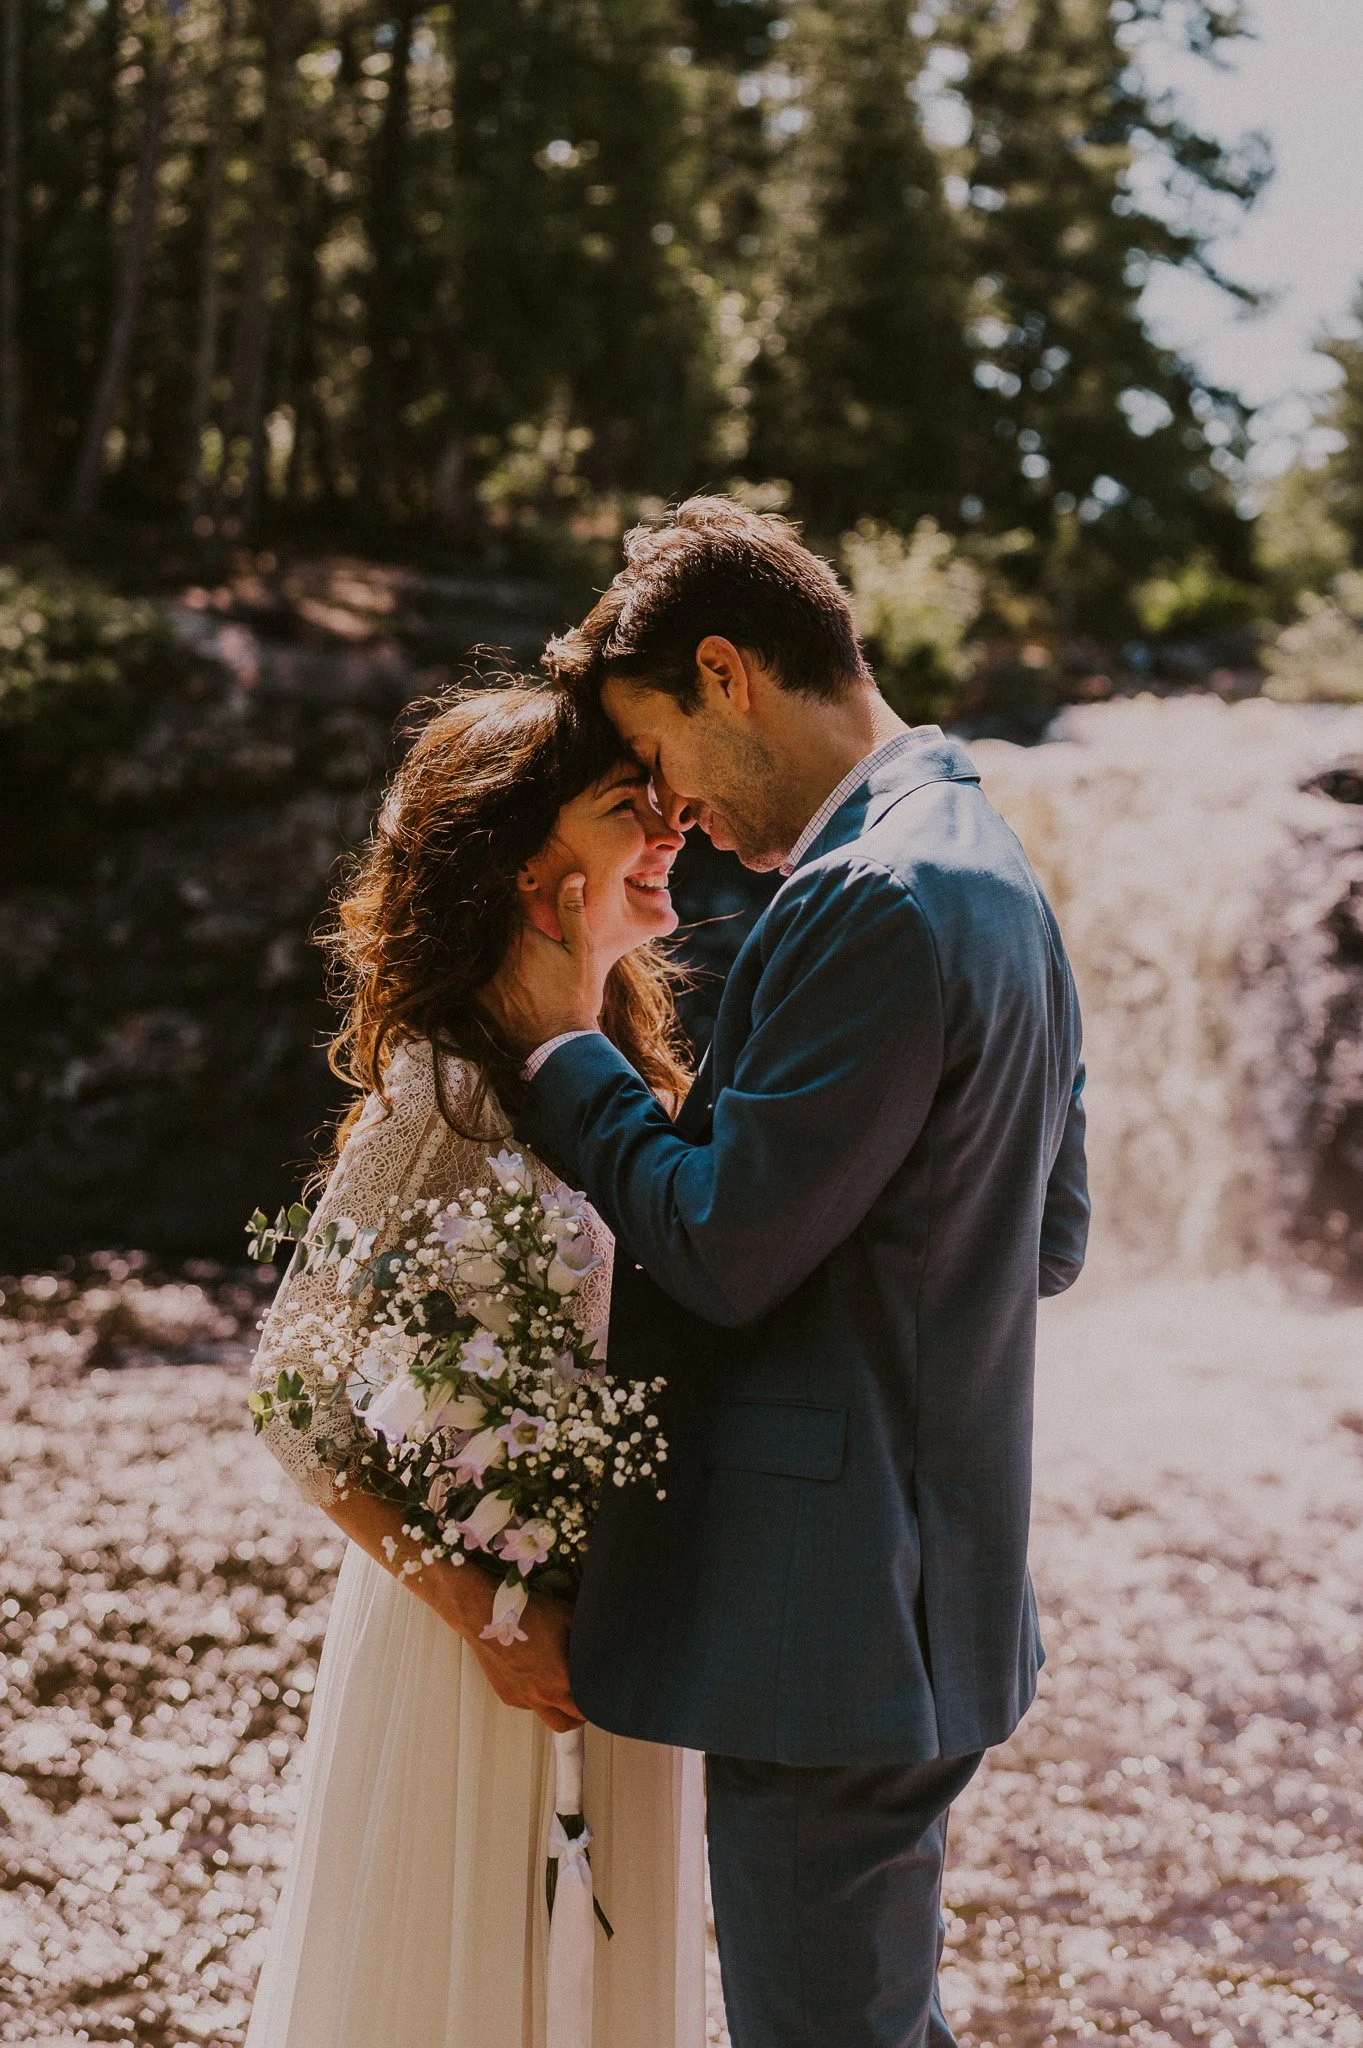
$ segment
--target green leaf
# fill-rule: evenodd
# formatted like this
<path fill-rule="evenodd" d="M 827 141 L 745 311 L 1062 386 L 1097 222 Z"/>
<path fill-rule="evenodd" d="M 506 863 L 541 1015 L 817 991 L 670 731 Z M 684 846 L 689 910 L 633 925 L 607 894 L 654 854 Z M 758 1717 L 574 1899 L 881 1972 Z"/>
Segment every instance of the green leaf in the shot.
<path fill-rule="evenodd" d="M 442 1338 L 471 1336 L 478 1325 L 461 1311 L 454 1299 L 447 1293 L 439 1291 L 427 1295 L 422 1305 L 422 1326 L 429 1334 Z"/>
<path fill-rule="evenodd" d="M 277 1249 L 277 1243 L 264 1212 L 258 1208 L 253 1213 L 245 1227 L 248 1234 L 248 1256 L 254 1261 L 260 1263 L 272 1263 Z"/>
<path fill-rule="evenodd" d="M 325 1260 L 339 1259 L 353 1253 L 357 1240 L 356 1226 L 349 1218 L 335 1218 L 327 1222 L 320 1230 L 313 1241 L 317 1255 Z"/>
<path fill-rule="evenodd" d="M 372 1286 L 375 1292 L 381 1294 L 392 1292 L 397 1284 L 400 1273 L 405 1263 L 405 1255 L 399 1250 L 391 1250 L 380 1255 L 367 1270 L 368 1284 Z"/>

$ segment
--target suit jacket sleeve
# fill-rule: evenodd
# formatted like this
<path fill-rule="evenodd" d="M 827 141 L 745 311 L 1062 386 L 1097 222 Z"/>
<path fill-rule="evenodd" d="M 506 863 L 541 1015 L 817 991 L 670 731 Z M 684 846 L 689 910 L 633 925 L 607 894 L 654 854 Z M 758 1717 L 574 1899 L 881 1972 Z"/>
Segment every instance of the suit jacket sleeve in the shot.
<path fill-rule="evenodd" d="M 911 893 L 898 879 L 868 862 L 798 872 L 771 906 L 760 932 L 765 965 L 753 999 L 752 1028 L 729 1083 L 717 1096 L 706 1143 L 681 1138 L 627 1061 L 599 1034 L 578 1038 L 557 1050 L 532 1080 L 516 1127 L 521 1137 L 591 1198 L 660 1287 L 709 1321 L 738 1326 L 757 1320 L 783 1299 L 856 1227 L 918 1137 L 938 1086 L 943 1060 L 943 1016 L 939 969 L 930 931 Z"/>
<path fill-rule="evenodd" d="M 1064 1291 L 1076 1281 L 1084 1263 L 1090 1214 L 1085 1155 L 1085 1115 L 1082 1096 L 1085 1079 L 1084 1065 L 1078 1064 L 1060 1144 L 1048 1182 L 1042 1224 L 1039 1269 L 1039 1295 L 1048 1296 Z"/>

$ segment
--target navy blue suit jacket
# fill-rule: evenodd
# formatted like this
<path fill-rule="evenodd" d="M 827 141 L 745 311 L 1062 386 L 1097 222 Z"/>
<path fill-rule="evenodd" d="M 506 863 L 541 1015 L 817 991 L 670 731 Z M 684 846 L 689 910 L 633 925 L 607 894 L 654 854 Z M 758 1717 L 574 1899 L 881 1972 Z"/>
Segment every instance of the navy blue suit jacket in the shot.
<path fill-rule="evenodd" d="M 707 1068 L 674 1125 L 605 1037 L 585 1035 L 556 1050 L 530 1085 L 517 1132 L 598 1207 L 618 1235 L 609 1365 L 622 1378 L 666 1374 L 667 1497 L 609 1488 L 592 1544 L 572 1633 L 571 1677 L 583 1713 L 617 1733 L 739 1756 L 808 1765 L 924 1760 L 978 1750 L 1007 1738 L 1031 1700 L 1041 1651 L 1027 1565 L 1035 1302 L 1077 1277 L 1087 1234 L 1078 1002 L 1056 923 L 1017 840 L 985 799 L 964 749 L 927 727 L 847 800 L 776 895 L 738 957 L 723 993 Z"/>

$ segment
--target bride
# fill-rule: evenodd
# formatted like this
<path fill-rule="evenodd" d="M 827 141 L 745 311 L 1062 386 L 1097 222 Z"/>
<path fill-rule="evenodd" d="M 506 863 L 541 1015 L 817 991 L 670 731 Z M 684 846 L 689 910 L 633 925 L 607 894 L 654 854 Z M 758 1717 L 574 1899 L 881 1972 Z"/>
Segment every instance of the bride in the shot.
<path fill-rule="evenodd" d="M 553 1805 L 551 1732 L 578 1725 L 566 1678 L 567 1614 L 537 1597 L 521 1619 L 528 1641 L 506 1647 L 483 1639 L 495 1583 L 475 1568 L 439 1564 L 400 1580 L 410 1551 L 396 1506 L 335 1489 L 326 1459 L 343 1441 L 349 1412 L 320 1386 L 290 1326 L 334 1297 L 326 1267 L 287 1278 L 263 1331 L 260 1370 L 299 1370 L 319 1397 L 311 1436 L 267 1425 L 266 1444 L 348 1538 L 312 1706 L 294 1848 L 246 2040 L 256 2048 L 546 2048 L 546 1849 Z M 527 922 L 559 939 L 553 904 L 564 874 L 584 870 L 599 905 L 613 904 L 615 950 L 601 1025 L 670 1108 L 688 1086 L 665 969 L 650 944 L 677 924 L 665 883 L 681 839 L 664 825 L 640 769 L 559 694 L 519 686 L 470 692 L 430 719 L 394 780 L 340 911 L 334 945 L 349 1003 L 332 1062 L 357 1091 L 315 1225 L 342 1214 L 394 1243 L 413 1201 L 486 1181 L 486 1159 L 505 1139 L 520 1067 L 480 997 L 497 983 Z M 703 1823 L 699 1757 L 587 1729 L 584 1794 L 595 1888 L 615 1935 L 596 1934 L 593 2048 L 699 2048 L 705 2037 Z M 601 1264 L 577 1299 L 603 1341 L 609 1308 L 610 1233 L 587 1212 Z M 542 1193 L 557 1183 L 532 1161 Z"/>

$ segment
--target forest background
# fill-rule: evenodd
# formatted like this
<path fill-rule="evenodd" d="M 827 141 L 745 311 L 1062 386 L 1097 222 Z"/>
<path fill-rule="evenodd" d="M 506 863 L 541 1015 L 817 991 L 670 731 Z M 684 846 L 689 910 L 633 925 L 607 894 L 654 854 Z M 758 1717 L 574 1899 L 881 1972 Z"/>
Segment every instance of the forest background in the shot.
<path fill-rule="evenodd" d="M 1363 338 L 1346 331 L 1324 344 L 1339 368 L 1305 461 L 1268 484 L 1250 474 L 1247 407 L 1151 329 L 1143 295 L 1160 266 L 1197 272 L 1249 307 L 1213 254 L 1273 171 L 1264 137 L 1214 140 L 1151 83 L 1150 38 L 1223 60 L 1246 26 L 1223 0 L 755 0 L 0 0 L 0 1244 L 11 1263 L 132 1244 L 180 1256 L 239 1247 L 239 1215 L 296 1185 L 336 1096 L 318 1048 L 330 1021 L 311 932 L 394 758 L 402 707 L 459 677 L 475 645 L 523 665 L 613 574 L 623 530 L 691 490 L 717 488 L 795 516 L 846 577 L 879 679 L 900 711 L 980 735 L 1038 740 L 1060 705 L 1147 689 L 1353 701 L 1363 697 Z M 761 892 L 689 847 L 679 890 L 695 960 L 722 970 Z M 716 983 L 689 1010 L 700 1039 Z"/>
<path fill-rule="evenodd" d="M 1208 247 L 1272 174 L 1265 138 L 1213 141 L 1148 84 L 1139 55 L 1152 27 L 1217 59 L 1242 33 L 1239 9 L 1210 0 L 857 0 L 471 0 L 459 6 L 337 0 L 4 0 L 4 200 L 0 228 L 0 491 L 9 534 L 127 577 L 193 574 L 234 546 L 355 549 L 408 562 L 537 571 L 575 600 L 606 575 L 622 528 L 692 489 L 721 487 L 794 512 L 850 573 L 891 685 L 938 712 L 994 695 L 1046 698 L 1199 642 L 1232 669 L 1253 668 L 1265 622 L 1291 620 L 1303 590 L 1326 594 L 1363 547 L 1363 355 L 1356 337 L 1332 345 L 1346 375 L 1328 410 L 1341 444 L 1326 471 L 1297 471 L 1262 500 L 1246 494 L 1244 406 L 1146 330 L 1141 296 L 1156 264 L 1217 272 Z M 1187 649 L 1163 662 L 1176 676 L 1199 668 Z"/>

